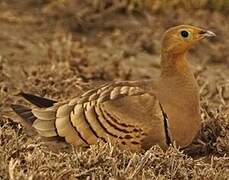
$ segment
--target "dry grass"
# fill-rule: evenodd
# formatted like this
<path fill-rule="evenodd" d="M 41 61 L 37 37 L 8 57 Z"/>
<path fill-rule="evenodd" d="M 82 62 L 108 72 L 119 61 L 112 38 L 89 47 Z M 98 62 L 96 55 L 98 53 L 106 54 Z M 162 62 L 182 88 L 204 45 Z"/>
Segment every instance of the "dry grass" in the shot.
<path fill-rule="evenodd" d="M 208 8 L 213 10 L 222 11 L 228 11 L 229 9 L 229 2 L 226 0 L 192 0 L 188 1 L 180 0 L 109 0 L 105 1 L 101 0 L 86 0 L 85 2 L 80 4 L 87 4 L 87 6 L 91 6 L 91 9 L 94 10 L 98 11 L 102 11 L 107 8 L 111 7 L 113 9 L 117 8 L 124 9 L 129 12 L 137 11 L 141 11 L 145 8 L 146 8 L 154 12 L 160 11 L 164 11 L 169 8 L 179 7 L 180 8 L 185 8 L 189 10 L 192 9 L 197 9 Z M 57 7 L 61 8 L 62 7 L 67 6 L 70 4 L 79 4 L 80 1 L 74 2 L 70 0 L 46 0 L 47 3 L 51 4 L 52 7 Z"/>
<path fill-rule="evenodd" d="M 106 81 L 118 79 L 124 80 L 150 78 L 158 75 L 159 69 L 160 38 L 163 31 L 169 26 L 182 23 L 188 23 L 207 27 L 217 33 L 217 39 L 210 41 L 206 41 L 190 52 L 194 72 L 200 86 L 203 128 L 194 143 L 182 151 L 173 146 L 164 153 L 157 145 L 148 151 L 141 154 L 134 154 L 127 151 L 122 151 L 108 144 L 99 143 L 87 149 L 76 149 L 65 144 L 47 141 L 36 136 L 15 122 L 0 115 L 0 179 L 154 179 L 229 179 L 229 88 L 228 73 L 229 61 L 229 28 L 226 1 L 217 1 L 218 6 L 213 6 L 214 0 L 192 1 L 196 13 L 186 4 L 179 1 L 146 1 L 146 3 L 153 3 L 153 15 L 143 10 L 145 5 L 140 1 L 102 1 L 98 0 L 90 1 L 78 1 L 77 5 L 68 5 L 69 1 L 47 1 L 40 3 L 28 0 L 22 2 L 0 3 L 0 17 L 1 21 L 0 38 L 0 112 L 6 111 L 9 104 L 22 101 L 15 95 L 20 89 L 33 93 L 60 100 L 69 99 L 96 84 Z M 167 11 L 162 10 L 166 5 Z M 200 2 L 199 6 L 194 4 Z M 174 7 L 176 10 L 167 7 Z M 23 10 L 27 8 L 27 13 Z"/>

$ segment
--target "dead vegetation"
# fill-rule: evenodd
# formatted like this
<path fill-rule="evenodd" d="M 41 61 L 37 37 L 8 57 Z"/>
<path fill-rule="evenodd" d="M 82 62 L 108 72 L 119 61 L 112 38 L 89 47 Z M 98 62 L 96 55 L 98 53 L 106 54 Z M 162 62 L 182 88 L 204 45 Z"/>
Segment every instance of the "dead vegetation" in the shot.
<path fill-rule="evenodd" d="M 218 1 L 210 0 L 190 1 L 186 4 L 179 0 L 163 1 L 158 0 L 132 1 L 123 0 L 117 1 L 110 0 L 106 1 L 95 0 L 91 1 L 49 0 L 38 1 L 26 0 L 22 2 L 11 0 L 0 3 L 0 104 L 0 179 L 155 179 L 228 179 L 229 169 L 229 74 L 228 70 L 229 66 L 228 0 L 222 0 Z M 166 28 L 181 23 L 185 23 L 203 26 L 215 31 L 218 37 L 210 42 L 206 41 L 190 52 L 194 71 L 200 87 L 203 127 L 195 142 L 183 151 L 173 147 L 164 152 L 157 146 L 142 154 L 134 154 L 127 151 L 122 151 L 107 144 L 99 143 L 88 149 L 76 149 L 61 143 L 48 142 L 28 132 L 20 125 L 1 115 L 8 110 L 9 104 L 21 101 L 15 94 L 21 90 L 60 100 L 65 100 L 78 95 L 84 90 L 102 82 L 120 79 L 122 80 L 150 78 L 158 75 L 159 69 L 160 38 Z M 61 147 L 58 151 L 55 147 Z"/>

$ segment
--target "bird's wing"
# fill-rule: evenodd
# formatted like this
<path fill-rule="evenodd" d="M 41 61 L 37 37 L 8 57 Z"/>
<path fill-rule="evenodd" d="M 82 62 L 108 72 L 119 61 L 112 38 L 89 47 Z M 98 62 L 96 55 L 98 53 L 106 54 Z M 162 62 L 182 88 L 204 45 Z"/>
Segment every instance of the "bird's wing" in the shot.
<path fill-rule="evenodd" d="M 92 144 L 96 143 L 98 139 L 100 139 L 114 143 L 119 139 L 121 146 L 126 146 L 134 150 L 143 148 L 142 146 L 148 147 L 150 144 L 159 139 L 164 142 L 164 134 L 162 117 L 162 113 L 157 100 L 151 93 L 151 95 L 143 88 L 136 86 L 139 83 L 117 82 L 115 83 L 107 84 L 95 89 L 86 92 L 79 97 L 73 99 L 66 103 L 57 103 L 50 107 L 46 108 L 38 108 L 26 109 L 20 106 L 14 109 L 21 117 L 34 120 L 33 126 L 40 135 L 47 137 L 60 136 L 65 138 L 67 142 L 75 145 Z M 28 117 L 24 115 L 28 113 Z"/>

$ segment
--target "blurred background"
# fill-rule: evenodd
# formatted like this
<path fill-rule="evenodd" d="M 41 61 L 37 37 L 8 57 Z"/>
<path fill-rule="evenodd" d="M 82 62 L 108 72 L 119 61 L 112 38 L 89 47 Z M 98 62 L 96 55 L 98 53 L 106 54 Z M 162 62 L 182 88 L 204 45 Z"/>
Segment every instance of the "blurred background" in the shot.
<path fill-rule="evenodd" d="M 213 39 L 207 40 L 200 44 L 190 52 L 190 59 L 196 73 L 201 73 L 208 77 L 208 81 L 215 80 L 216 76 L 228 76 L 229 54 L 229 25 L 228 20 L 229 4 L 228 0 L 108 0 L 29 0 L 18 1 L 16 0 L 1 0 L 0 5 L 0 46 L 2 81 L 8 78 L 10 82 L 2 85 L 3 92 L 17 88 L 31 91 L 45 95 L 45 94 L 59 98 L 66 95 L 68 97 L 76 94 L 75 89 L 72 93 L 72 84 L 86 83 L 90 81 L 107 81 L 118 79 L 135 79 L 150 78 L 158 75 L 160 69 L 159 65 L 160 61 L 160 42 L 164 31 L 171 26 L 182 24 L 190 24 L 206 28 L 216 33 L 217 37 Z M 63 83 L 67 84 L 69 80 L 69 85 L 60 93 Z M 63 78 L 67 80 L 66 82 L 59 82 L 58 77 L 61 81 Z M 218 77 L 217 81 L 221 81 L 222 77 Z M 57 72 L 50 71 L 51 68 Z M 50 87 L 55 90 L 50 91 Z"/>
<path fill-rule="evenodd" d="M 221 73 L 228 77 L 229 51 L 229 25 L 228 20 L 229 4 L 229 0 L 192 0 L 188 1 L 182 0 L 83 0 L 38 0 L 40 1 L 26 0 L 21 1 L 13 0 L 1 0 L 0 5 L 0 43 L 1 67 L 1 98 L 16 89 L 23 89 L 27 91 L 44 95 L 48 95 L 55 98 L 63 98 L 76 95 L 75 85 L 81 89 L 81 85 L 93 81 L 107 81 L 118 79 L 135 79 L 150 78 L 158 75 L 160 68 L 160 42 L 164 31 L 171 26 L 182 24 L 190 24 L 206 28 L 216 33 L 217 37 L 208 41 L 207 40 L 200 44 L 190 52 L 191 64 L 194 64 L 194 71 L 198 74 L 199 72 L 208 77 L 208 81 L 215 80 L 215 75 L 220 76 Z M 221 81 L 222 77 L 216 80 Z M 63 86 L 67 87 L 63 90 Z"/>
<path fill-rule="evenodd" d="M 219 159 L 210 163 L 200 162 L 191 166 L 189 161 L 184 161 L 183 165 L 187 166 L 182 171 L 176 170 L 174 178 L 186 177 L 184 171 L 190 177 L 196 177 L 209 180 L 217 174 L 224 172 L 221 177 L 228 177 L 228 159 L 224 159 L 224 155 L 229 153 L 229 74 L 229 0 L 20 0 L 0 0 L 0 111 L 4 110 L 12 103 L 18 102 L 23 103 L 20 98 L 14 96 L 21 90 L 54 99 L 67 100 L 98 84 L 108 81 L 119 80 L 125 80 L 148 79 L 158 76 L 160 72 L 160 43 L 163 34 L 169 27 L 182 24 L 188 24 L 202 27 L 217 33 L 215 38 L 204 40 L 191 50 L 188 55 L 196 78 L 200 87 L 203 127 L 203 131 L 200 137 L 199 148 L 194 151 L 210 155 L 217 154 Z M 53 176 L 58 177 L 58 172 L 64 168 L 59 164 L 52 165 L 46 169 L 39 170 L 36 163 L 43 168 L 45 162 L 37 157 L 43 156 L 48 161 L 54 157 L 47 151 L 37 151 L 36 146 L 40 140 L 39 138 L 29 138 L 20 125 L 14 123 L 9 119 L 3 118 L 0 113 L 0 177 L 9 178 L 8 169 L 13 167 L 12 157 L 20 160 L 15 171 L 25 178 L 36 172 L 35 178 L 44 173 L 49 177 Z M 101 167 L 99 176 L 108 178 L 107 173 L 120 173 L 118 166 L 104 173 L 103 169 L 110 166 L 109 151 L 106 151 L 105 155 L 97 156 L 107 160 L 97 164 L 84 163 L 72 165 L 73 171 L 70 167 L 69 176 L 82 172 L 89 167 Z M 159 160 L 165 169 L 163 177 L 169 178 L 171 173 L 165 174 L 171 171 L 174 166 L 180 169 L 180 165 L 169 164 L 169 162 L 183 162 L 184 157 L 178 152 L 171 151 L 168 160 L 162 162 L 163 158 L 167 158 L 166 154 L 160 156 Z M 114 159 L 125 167 L 125 162 L 131 159 L 132 155 L 118 152 Z M 151 178 L 161 174 L 155 170 L 158 166 L 150 164 L 145 170 Z M 86 157 L 81 154 L 68 154 L 63 159 L 70 161 L 72 157 L 79 158 L 83 163 L 89 157 L 87 153 Z M 101 150 L 91 148 L 88 153 L 98 152 Z M 28 152 L 36 154 L 30 160 Z M 123 174 L 127 176 L 130 170 L 126 170 Z M 154 176 L 151 176 L 149 172 L 155 172 Z M 29 167 L 28 173 L 23 171 Z M 136 162 L 131 165 L 136 168 Z M 27 166 L 23 165 L 22 159 Z M 155 150 L 156 155 L 159 150 Z M 122 155 L 126 157 L 118 158 Z"/>

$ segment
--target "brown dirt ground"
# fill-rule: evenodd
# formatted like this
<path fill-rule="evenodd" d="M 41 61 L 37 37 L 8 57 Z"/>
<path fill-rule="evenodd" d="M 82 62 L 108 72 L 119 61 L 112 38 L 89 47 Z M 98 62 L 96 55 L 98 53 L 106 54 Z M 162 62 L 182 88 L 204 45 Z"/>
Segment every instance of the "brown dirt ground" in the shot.
<path fill-rule="evenodd" d="M 25 0 L 21 1 L 13 0 L 1 0 L 0 5 L 0 111 L 5 112 L 11 103 L 22 102 L 15 94 L 21 90 L 59 100 L 69 99 L 78 95 L 83 91 L 102 82 L 114 80 L 129 80 L 144 79 L 158 76 L 160 68 L 159 62 L 160 40 L 163 32 L 170 26 L 180 24 L 192 24 L 208 28 L 217 34 L 217 38 L 210 40 L 206 40 L 190 51 L 190 60 L 200 87 L 203 127 L 196 141 L 183 151 L 173 147 L 164 152 L 157 146 L 142 154 L 136 154 L 113 147 L 108 144 L 99 143 L 87 149 L 76 149 L 63 144 L 58 146 L 53 142 L 48 142 L 34 135 L 26 130 L 20 125 L 5 117 L 0 114 L 0 179 L 153 179 L 229 179 L 229 70 L 229 18 L 228 9 L 214 10 L 210 7 L 196 8 L 190 8 L 178 3 L 173 6 L 166 6 L 149 9 L 142 7 L 135 7 L 131 2 L 126 4 L 113 3 L 117 1 L 80 1 Z M 55 149 L 60 146 L 59 150 Z"/>

